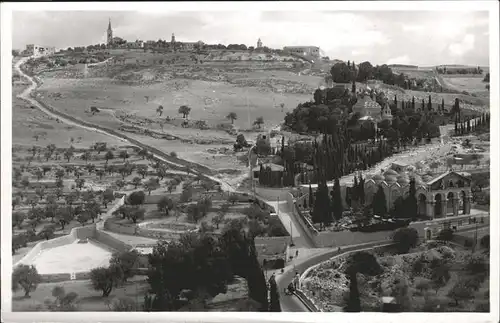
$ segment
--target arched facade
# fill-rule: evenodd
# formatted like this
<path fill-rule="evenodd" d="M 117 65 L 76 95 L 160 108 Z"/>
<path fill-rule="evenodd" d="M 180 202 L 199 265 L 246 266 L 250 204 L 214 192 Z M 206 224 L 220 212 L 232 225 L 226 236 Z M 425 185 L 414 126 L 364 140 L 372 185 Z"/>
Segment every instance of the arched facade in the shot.
<path fill-rule="evenodd" d="M 425 183 L 417 180 L 416 187 L 417 213 L 420 216 L 426 216 L 430 218 L 436 218 L 452 216 L 457 216 L 460 214 L 470 214 L 471 204 L 472 199 L 471 192 L 471 179 L 454 172 L 447 172 Z M 365 203 L 369 204 L 380 187 L 384 190 L 387 206 L 387 210 L 391 210 L 394 206 L 395 201 L 400 197 L 405 198 L 409 195 L 409 182 L 406 177 L 401 176 L 395 181 L 392 180 L 388 182 L 382 179 L 381 175 L 376 175 L 371 178 L 365 179 Z M 341 186 L 342 202 L 345 208 L 349 208 L 346 201 L 346 186 Z M 302 185 L 302 194 L 308 194 L 308 185 Z M 329 184 L 329 191 L 333 188 Z"/>
<path fill-rule="evenodd" d="M 433 179 L 427 183 L 427 203 L 430 204 L 427 209 L 426 216 L 433 218 L 452 216 L 457 216 L 460 214 L 470 214 L 472 197 L 471 192 L 471 179 L 454 172 L 447 172 Z"/>

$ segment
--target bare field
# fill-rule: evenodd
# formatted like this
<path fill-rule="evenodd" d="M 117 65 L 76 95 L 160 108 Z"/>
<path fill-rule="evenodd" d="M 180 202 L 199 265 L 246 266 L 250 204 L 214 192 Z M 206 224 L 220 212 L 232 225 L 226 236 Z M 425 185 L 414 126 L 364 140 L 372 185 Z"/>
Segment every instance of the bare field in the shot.
<path fill-rule="evenodd" d="M 38 109 L 32 109 L 28 103 L 16 97 L 25 87 L 22 85 L 13 85 L 12 110 L 12 141 L 13 146 L 17 145 L 28 146 L 35 144 L 41 146 L 45 146 L 49 144 L 54 144 L 58 147 L 70 147 L 70 138 L 74 138 L 73 146 L 76 148 L 88 148 L 91 144 L 99 141 L 103 141 L 107 142 L 109 146 L 118 146 L 123 145 L 123 142 L 96 132 L 88 131 L 77 127 L 69 126 L 63 123 L 58 122 Z M 34 140 L 34 135 L 39 135 L 38 141 Z"/>
<path fill-rule="evenodd" d="M 248 128 L 256 118 L 262 116 L 265 122 L 264 126 L 274 125 L 283 120 L 286 111 L 290 111 L 300 103 L 311 99 L 311 93 L 305 94 L 291 94 L 281 95 L 277 93 L 267 93 L 255 87 L 240 87 L 227 83 L 212 82 L 193 80 L 172 80 L 158 84 L 129 86 L 125 85 L 120 85 L 111 80 L 101 79 L 60 79 L 46 78 L 38 91 L 43 96 L 43 100 L 58 109 L 89 121 L 102 124 L 111 122 L 110 116 L 102 113 L 93 116 L 87 112 L 90 106 L 94 106 L 155 119 L 157 106 L 162 105 L 164 109 L 163 117 L 167 116 L 179 118 L 183 116 L 178 113 L 178 109 L 182 104 L 191 107 L 190 119 L 205 120 L 209 123 L 214 124 L 228 121 L 224 118 L 231 112 L 235 112 L 239 118 L 234 122 L 237 127 Z M 284 103 L 283 113 L 280 107 L 280 103 Z M 55 92 L 60 93 L 60 97 L 53 96 Z"/>
<path fill-rule="evenodd" d="M 411 78 L 426 79 L 435 77 L 434 76 L 434 71 L 430 69 L 424 69 L 406 68 L 400 67 L 402 68 L 395 67 L 390 68 L 396 73 L 402 73 L 410 77 Z"/>
<path fill-rule="evenodd" d="M 128 133 L 127 136 L 140 141 L 147 145 L 150 145 L 166 153 L 176 152 L 179 158 L 204 165 L 210 168 L 217 170 L 228 169 L 228 168 L 235 169 L 245 170 L 246 166 L 240 163 L 234 155 L 225 155 L 219 154 L 213 159 L 214 154 L 207 152 L 207 149 L 216 148 L 232 148 L 227 145 L 211 145 L 189 144 L 184 143 L 179 140 L 169 140 L 159 139 Z"/>
<path fill-rule="evenodd" d="M 484 92 L 488 93 L 485 87 L 487 83 L 482 81 L 484 77 L 481 75 L 474 76 L 460 77 L 452 76 L 454 77 L 443 76 L 444 81 L 446 82 L 448 86 L 455 89 L 459 91 L 465 91 L 474 93 L 479 92 Z"/>

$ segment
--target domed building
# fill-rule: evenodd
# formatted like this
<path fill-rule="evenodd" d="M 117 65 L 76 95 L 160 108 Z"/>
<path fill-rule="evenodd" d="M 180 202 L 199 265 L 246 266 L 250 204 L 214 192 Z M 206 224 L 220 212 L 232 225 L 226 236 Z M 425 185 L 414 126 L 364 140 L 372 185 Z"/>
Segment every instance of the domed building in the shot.
<path fill-rule="evenodd" d="M 399 198 L 407 198 L 409 191 L 411 178 L 415 180 L 416 195 L 417 203 L 417 215 L 432 218 L 439 218 L 451 216 L 457 216 L 460 214 L 470 214 L 471 202 L 471 181 L 470 176 L 452 171 L 444 173 L 438 176 L 428 174 L 420 175 L 416 172 L 405 170 L 401 170 L 401 165 L 393 165 L 391 168 L 381 173 L 363 175 L 364 180 L 365 204 L 371 204 L 376 193 L 381 187 L 384 191 L 387 205 L 387 211 L 393 209 L 395 201 Z M 353 183 L 343 183 L 341 187 L 342 202 L 346 210 L 348 207 L 346 200 L 346 195 L 350 194 Z M 301 186 L 301 191 L 303 195 L 309 193 L 309 185 L 305 184 Z M 333 189 L 333 183 L 328 183 L 329 190 Z M 317 185 L 314 184 L 310 186 L 316 191 Z"/>

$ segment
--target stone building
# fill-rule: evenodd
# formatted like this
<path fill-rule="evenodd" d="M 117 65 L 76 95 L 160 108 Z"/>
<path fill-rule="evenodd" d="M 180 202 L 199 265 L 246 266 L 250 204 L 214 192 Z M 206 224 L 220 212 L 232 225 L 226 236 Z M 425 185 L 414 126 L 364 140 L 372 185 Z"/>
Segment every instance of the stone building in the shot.
<path fill-rule="evenodd" d="M 390 109 L 387 103 L 384 107 L 383 107 L 369 96 L 363 93 L 359 93 L 357 102 L 352 109 L 353 113 L 359 113 L 361 121 L 372 121 L 379 122 L 383 120 L 388 120 L 392 122 L 393 117 Z"/>
<path fill-rule="evenodd" d="M 283 48 L 283 51 L 286 52 L 292 53 L 298 55 L 305 56 L 309 56 L 317 58 L 321 57 L 320 56 L 320 48 L 316 46 L 287 46 Z"/>
<path fill-rule="evenodd" d="M 55 47 L 47 46 L 43 46 L 32 44 L 28 44 L 27 46 L 26 44 L 26 49 L 23 53 L 30 56 L 38 57 L 51 55 L 55 54 Z"/>
<path fill-rule="evenodd" d="M 426 216 L 432 219 L 466 214 L 470 214 L 472 197 L 471 192 L 471 179 L 467 176 L 452 171 L 446 172 L 438 176 L 434 176 L 426 174 L 421 176 L 409 170 L 404 170 L 399 172 L 395 170 L 396 166 L 393 165 L 390 169 L 382 173 L 373 175 L 366 175 L 364 188 L 365 194 L 365 204 L 371 204 L 376 193 L 381 186 L 384 191 L 387 205 L 387 210 L 391 210 L 394 206 L 395 201 L 400 197 L 405 198 L 409 195 L 410 178 L 415 178 L 416 184 L 417 214 L 420 216 Z M 345 209 L 348 208 L 346 200 L 346 196 L 350 191 L 352 187 L 352 183 L 345 185 L 341 185 L 341 190 L 342 202 Z M 301 184 L 300 191 L 302 195 L 309 193 L 309 184 Z M 331 192 L 333 188 L 333 183 L 326 184 Z M 317 184 L 311 184 L 314 193 L 317 188 Z"/>

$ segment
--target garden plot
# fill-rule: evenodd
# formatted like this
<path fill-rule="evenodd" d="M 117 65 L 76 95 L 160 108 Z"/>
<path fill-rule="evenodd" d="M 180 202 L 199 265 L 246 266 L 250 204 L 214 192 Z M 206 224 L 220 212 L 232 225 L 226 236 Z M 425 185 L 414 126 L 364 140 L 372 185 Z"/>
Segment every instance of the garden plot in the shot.
<path fill-rule="evenodd" d="M 99 245 L 90 241 L 86 243 L 78 243 L 75 241 L 74 243 L 45 250 L 37 257 L 34 259 L 33 264 L 37 269 L 40 274 L 74 273 L 79 272 L 87 272 L 94 268 L 104 266 L 108 266 L 112 253 L 110 250 L 105 249 Z"/>

